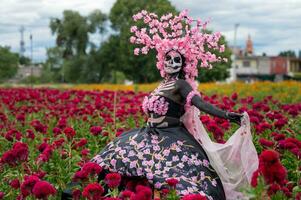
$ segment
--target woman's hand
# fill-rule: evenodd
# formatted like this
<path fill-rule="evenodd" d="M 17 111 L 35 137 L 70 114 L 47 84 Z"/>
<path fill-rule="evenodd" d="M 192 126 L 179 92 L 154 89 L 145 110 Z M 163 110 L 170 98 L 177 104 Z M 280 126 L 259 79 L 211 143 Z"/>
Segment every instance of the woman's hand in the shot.
<path fill-rule="evenodd" d="M 228 119 L 232 122 L 237 123 L 239 125 L 241 125 L 241 119 L 243 116 L 243 114 L 236 113 L 232 112 L 226 112 L 226 115 Z"/>

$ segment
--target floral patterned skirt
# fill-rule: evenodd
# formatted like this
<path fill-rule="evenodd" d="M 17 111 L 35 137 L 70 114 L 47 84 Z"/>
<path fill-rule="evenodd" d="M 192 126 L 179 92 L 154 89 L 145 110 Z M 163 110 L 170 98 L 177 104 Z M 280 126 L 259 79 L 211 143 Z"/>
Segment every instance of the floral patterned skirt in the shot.
<path fill-rule="evenodd" d="M 117 172 L 124 176 L 143 177 L 147 179 L 149 183 L 158 189 L 169 188 L 165 179 L 176 178 L 179 182 L 176 186 L 176 190 L 180 196 L 188 194 L 205 194 L 208 200 L 222 200 L 226 199 L 221 181 L 216 172 L 210 164 L 207 156 L 204 150 L 183 125 L 175 127 L 159 128 L 153 128 L 145 127 L 131 130 L 122 134 L 109 143 L 99 154 L 90 160 L 97 163 L 107 171 L 113 172 Z"/>

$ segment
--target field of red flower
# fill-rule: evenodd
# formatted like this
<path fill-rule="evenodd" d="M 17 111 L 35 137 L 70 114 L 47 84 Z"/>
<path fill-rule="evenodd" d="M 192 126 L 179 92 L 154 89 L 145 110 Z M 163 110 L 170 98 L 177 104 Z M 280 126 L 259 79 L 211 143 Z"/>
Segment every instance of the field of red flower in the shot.
<path fill-rule="evenodd" d="M 146 181 L 135 182 L 127 181 L 126 190 L 120 191 L 118 187 L 124 179 L 117 173 L 108 174 L 103 180 L 97 181 L 97 174 L 103 169 L 88 161 L 96 154 L 111 140 L 131 128 L 144 126 L 146 117 L 143 113 L 140 105 L 146 93 L 141 92 L 137 93 L 130 91 L 96 91 L 18 88 L 12 89 L 0 89 L 0 199 L 60 199 L 60 195 L 66 184 L 72 180 L 80 181 L 81 185 L 73 190 L 74 199 L 127 199 L 136 200 L 151 199 L 152 191 Z M 203 95 L 207 101 L 223 109 L 241 113 L 246 110 L 250 117 L 254 142 L 258 153 L 260 162 L 259 169 L 253 174 L 252 186 L 245 191 L 256 199 L 301 199 L 301 101 L 287 104 L 269 95 L 258 101 L 252 96 L 241 97 L 235 93 L 230 96 L 215 95 L 209 96 Z M 225 120 L 201 113 L 201 119 L 213 140 L 223 143 L 238 126 Z M 171 189 L 162 191 L 161 199 L 179 199 L 174 188 L 178 181 L 174 179 L 166 179 Z M 187 195 L 184 199 L 206 199 L 200 195 Z M 103 198 L 104 188 L 109 188 L 107 197 Z"/>

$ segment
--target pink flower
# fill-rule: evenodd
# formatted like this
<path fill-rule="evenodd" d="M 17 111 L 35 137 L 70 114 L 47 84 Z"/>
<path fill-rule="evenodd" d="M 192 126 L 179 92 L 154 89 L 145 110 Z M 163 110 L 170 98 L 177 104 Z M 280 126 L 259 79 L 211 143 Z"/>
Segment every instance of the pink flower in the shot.
<path fill-rule="evenodd" d="M 140 49 L 139 48 L 135 48 L 134 51 L 134 55 L 139 55 Z"/>
<path fill-rule="evenodd" d="M 130 42 L 133 43 L 136 41 L 136 37 L 132 36 L 130 38 Z"/>

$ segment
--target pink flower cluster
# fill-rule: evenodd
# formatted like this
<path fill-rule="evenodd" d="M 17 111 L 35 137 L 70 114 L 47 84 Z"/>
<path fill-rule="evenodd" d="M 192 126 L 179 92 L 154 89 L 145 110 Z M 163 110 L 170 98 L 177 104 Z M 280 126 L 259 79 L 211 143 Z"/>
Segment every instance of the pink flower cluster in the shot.
<path fill-rule="evenodd" d="M 184 108 L 185 106 L 185 110 L 187 110 L 191 105 L 192 98 L 196 95 L 201 96 L 199 92 L 197 90 L 193 90 L 190 92 L 189 93 L 186 98 L 186 102 Z"/>
<path fill-rule="evenodd" d="M 203 22 L 199 19 L 195 20 L 188 16 L 188 11 L 186 10 L 182 11 L 178 16 L 173 16 L 171 13 L 164 15 L 159 19 L 157 15 L 153 13 L 149 13 L 143 9 L 142 11 L 133 16 L 134 21 L 142 20 L 150 28 L 140 28 L 136 26 L 132 26 L 130 30 L 135 35 L 130 37 L 130 42 L 142 46 L 139 48 L 135 48 L 134 52 L 135 56 L 140 54 L 138 53 L 147 54 L 150 49 L 156 49 L 157 53 L 157 67 L 160 71 L 161 76 L 165 78 L 164 65 L 164 59 L 167 52 L 172 49 L 177 51 L 184 55 L 186 65 L 183 70 L 186 74 L 186 79 L 193 79 L 198 75 L 198 71 L 197 67 L 199 63 L 201 67 L 212 68 L 212 62 L 228 61 L 218 56 L 209 50 L 213 50 L 223 52 L 225 48 L 224 45 L 219 45 L 218 43 L 221 37 L 220 32 L 210 34 L 205 32 L 208 21 Z M 196 21 L 196 26 L 193 27 L 193 22 Z"/>
<path fill-rule="evenodd" d="M 146 113 L 148 113 L 148 111 L 152 111 L 160 115 L 165 115 L 167 112 L 169 103 L 165 101 L 164 97 L 156 96 L 152 96 L 149 98 L 146 96 L 143 101 L 142 106 L 143 111 Z"/>

